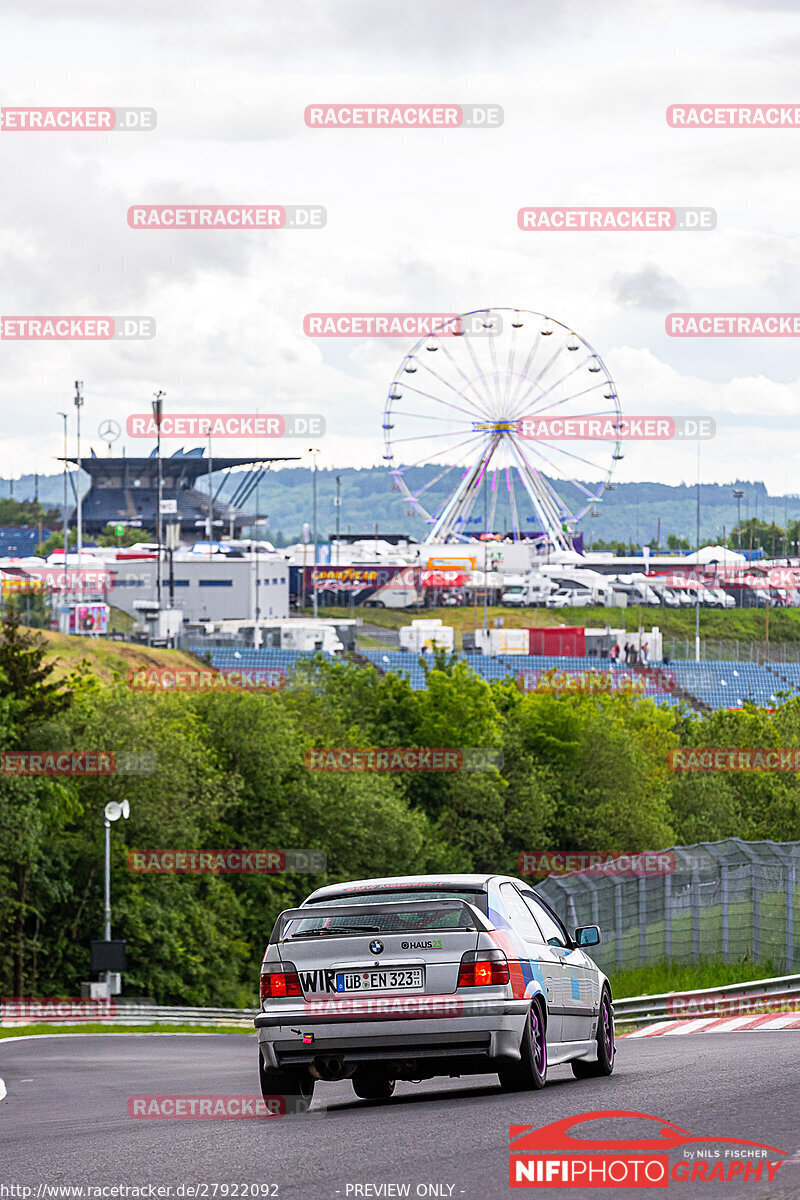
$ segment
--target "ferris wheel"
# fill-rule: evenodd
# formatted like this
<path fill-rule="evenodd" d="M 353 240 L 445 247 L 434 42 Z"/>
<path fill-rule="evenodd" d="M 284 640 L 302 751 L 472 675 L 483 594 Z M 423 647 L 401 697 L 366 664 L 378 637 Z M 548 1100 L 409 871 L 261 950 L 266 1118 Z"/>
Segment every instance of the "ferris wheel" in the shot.
<path fill-rule="evenodd" d="M 557 548 L 569 549 L 577 523 L 600 502 L 617 461 L 623 457 L 620 448 L 621 409 L 615 384 L 598 353 L 569 326 L 535 311 L 489 307 L 448 320 L 440 332 L 420 339 L 404 357 L 389 389 L 383 420 L 385 460 L 398 490 L 430 527 L 426 542 L 462 541 L 495 531 L 502 521 L 514 540 L 537 535 Z"/>

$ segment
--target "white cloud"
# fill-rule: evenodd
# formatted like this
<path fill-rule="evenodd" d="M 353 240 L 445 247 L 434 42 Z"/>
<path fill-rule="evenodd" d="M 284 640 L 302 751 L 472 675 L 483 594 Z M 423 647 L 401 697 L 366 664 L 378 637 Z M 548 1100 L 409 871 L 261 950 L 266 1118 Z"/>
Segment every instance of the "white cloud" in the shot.
<path fill-rule="evenodd" d="M 672 307 L 703 311 L 786 311 L 796 304 L 798 186 L 794 164 L 798 131 L 671 130 L 665 123 L 666 105 L 684 100 L 785 100 L 795 95 L 797 45 L 792 2 L 639 5 L 631 2 L 486 5 L 483 0 L 415 0 L 381 7 L 368 0 L 275 7 L 251 0 L 234 0 L 224 9 L 209 3 L 143 3 L 125 11 L 91 0 L 62 3 L 7 3 L 8 31 L 0 102 L 7 104 L 123 104 L 156 106 L 159 126 L 153 134 L 0 134 L 0 274 L 4 313 L 143 313 L 155 317 L 159 334 L 152 342 L 66 345 L 4 342 L 0 389 L 6 450 L 17 471 L 31 470 L 62 450 L 58 408 L 69 402 L 75 376 L 85 380 L 87 438 L 105 416 L 123 420 L 162 386 L 175 408 L 321 412 L 327 419 L 326 464 L 375 464 L 383 453 L 380 413 L 405 343 L 308 339 L 302 319 L 310 311 L 462 311 L 487 305 L 517 305 L 547 312 L 577 328 L 612 364 L 626 412 L 713 413 L 719 436 L 700 452 L 705 479 L 781 476 L 796 463 L 789 431 L 799 397 L 795 345 L 790 339 L 668 339 L 663 320 Z M 516 229 L 516 211 L 525 204 L 707 204 L 718 210 L 718 228 L 709 234 L 531 234 Z M 310 130 L 302 122 L 306 104 L 323 101 L 437 100 L 502 103 L 506 122 L 496 131 Z M 125 212 L 131 203 L 324 203 L 329 225 L 320 232 L 130 231 Z M 680 481 L 696 471 L 696 446 L 682 445 L 626 453 L 619 477 Z"/>

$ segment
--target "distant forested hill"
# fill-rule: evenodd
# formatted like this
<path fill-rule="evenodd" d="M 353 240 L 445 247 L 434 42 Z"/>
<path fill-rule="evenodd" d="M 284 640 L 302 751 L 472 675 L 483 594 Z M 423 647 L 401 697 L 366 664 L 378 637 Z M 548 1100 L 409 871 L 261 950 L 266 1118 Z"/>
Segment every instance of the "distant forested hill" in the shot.
<path fill-rule="evenodd" d="M 694 543 L 696 526 L 696 486 L 690 485 L 671 486 L 654 482 L 620 483 L 605 494 L 597 517 L 585 517 L 582 526 L 587 543 L 593 540 L 647 542 L 656 537 L 659 520 L 662 544 L 671 532 Z M 427 527 L 393 487 L 391 478 L 383 467 L 318 471 L 317 480 L 318 530 L 325 537 L 336 529 L 336 474 L 341 478 L 341 531 L 347 532 L 402 531 L 423 539 Z M 769 496 L 764 482 L 735 481 L 729 484 L 702 484 L 700 491 L 701 513 L 701 539 L 719 539 L 737 525 L 737 505 L 732 493 L 735 487 L 744 491 L 741 508 L 743 522 L 752 516 L 784 526 L 787 520 L 800 519 L 800 495 Z M 304 521 L 312 522 L 312 472 L 306 468 L 288 468 L 267 473 L 259 486 L 258 511 L 269 516 L 270 530 L 292 540 L 298 538 Z M 428 506 L 435 508 L 454 487 L 457 471 L 438 484 L 433 482 L 443 468 L 432 466 L 412 468 L 406 475 L 416 489 L 432 483 L 424 496 Z M 38 494 L 42 504 L 59 506 L 62 498 L 62 476 L 56 474 L 38 477 Z M 510 527 L 508 495 L 501 473 L 494 528 L 501 531 Z M 518 485 L 517 490 L 518 511 L 523 528 L 535 529 L 530 502 Z M 29 475 L 14 480 L 14 497 L 20 500 L 34 497 L 35 477 Z M 231 497 L 242 473 L 231 474 L 220 495 Z M 470 526 L 477 532 L 483 525 L 483 505 Z M 9 496 L 10 481 L 0 478 L 0 497 Z M 253 492 L 245 508 L 256 512 L 256 496 Z M 215 488 L 221 480 L 215 475 Z"/>

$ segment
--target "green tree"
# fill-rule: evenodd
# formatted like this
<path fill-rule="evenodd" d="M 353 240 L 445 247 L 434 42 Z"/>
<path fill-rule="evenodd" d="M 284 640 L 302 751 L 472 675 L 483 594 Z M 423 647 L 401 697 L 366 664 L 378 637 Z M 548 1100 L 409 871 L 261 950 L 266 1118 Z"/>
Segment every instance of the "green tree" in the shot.
<path fill-rule="evenodd" d="M 0 500 L 0 526 L 12 527 L 33 526 L 40 524 L 47 526 L 58 524 L 62 519 L 60 511 L 55 508 L 46 509 L 38 501 L 30 500 L 21 501 L 8 497 Z"/>
<path fill-rule="evenodd" d="M 36 547 L 35 554 L 40 557 L 46 558 L 57 549 L 63 549 L 64 545 L 63 529 L 57 529 L 52 531 L 46 539 Z M 77 527 L 68 529 L 68 548 L 72 548 L 77 546 Z"/>

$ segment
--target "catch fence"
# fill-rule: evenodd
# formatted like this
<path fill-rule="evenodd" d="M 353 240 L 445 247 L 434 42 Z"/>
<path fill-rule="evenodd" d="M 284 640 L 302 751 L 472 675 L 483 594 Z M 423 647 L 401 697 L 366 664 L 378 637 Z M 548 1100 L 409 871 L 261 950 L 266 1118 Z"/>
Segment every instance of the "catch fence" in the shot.
<path fill-rule="evenodd" d="M 603 941 L 589 953 L 603 970 L 611 972 L 663 961 L 688 964 L 705 961 L 770 963 L 776 972 L 791 972 L 800 961 L 796 915 L 800 907 L 800 842 L 745 841 L 734 837 L 723 841 L 670 848 L 675 868 L 668 873 L 636 876 L 614 873 L 610 870 L 577 872 L 561 876 L 551 875 L 535 887 L 572 929 L 587 925 L 600 925 Z"/>

